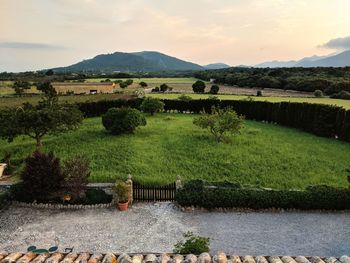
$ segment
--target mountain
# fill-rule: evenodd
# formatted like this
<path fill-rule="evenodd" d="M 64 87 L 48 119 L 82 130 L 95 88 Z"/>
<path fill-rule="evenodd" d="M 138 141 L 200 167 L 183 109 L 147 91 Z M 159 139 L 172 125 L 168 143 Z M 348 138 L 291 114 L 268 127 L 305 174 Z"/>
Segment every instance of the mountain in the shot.
<path fill-rule="evenodd" d="M 141 57 L 152 62 L 160 68 L 164 70 L 173 70 L 177 71 L 186 70 L 203 70 L 203 67 L 197 64 L 178 59 L 179 58 L 169 56 L 158 52 L 152 51 L 143 51 L 141 52 L 135 52 L 131 54 L 133 54 Z"/>
<path fill-rule="evenodd" d="M 337 54 L 333 54 L 326 56 L 316 56 L 306 57 L 300 60 L 296 61 L 292 60 L 293 61 L 276 61 L 264 62 L 253 66 L 256 67 L 268 67 L 272 68 L 281 67 L 341 67 L 350 66 L 350 50 Z"/>
<path fill-rule="evenodd" d="M 67 71 L 72 72 L 85 71 L 108 72 L 118 71 L 145 72 L 170 71 L 203 70 L 202 66 L 173 57 L 158 52 L 148 51 L 142 51 L 144 52 L 127 53 L 117 52 L 110 54 L 104 54 L 98 55 L 91 59 L 84 60 L 75 64 L 65 67 L 56 68 L 55 71 Z"/>
<path fill-rule="evenodd" d="M 221 69 L 228 68 L 232 67 L 228 65 L 223 63 L 213 63 L 211 64 L 205 65 L 203 66 L 204 68 L 209 70 L 214 69 Z"/>
<path fill-rule="evenodd" d="M 302 67 L 343 67 L 350 66 L 350 50 L 343 52 L 339 54 L 334 55 L 315 60 L 304 61 L 297 64 L 297 66 Z"/>
<path fill-rule="evenodd" d="M 254 67 L 263 68 L 270 68 L 287 67 L 294 67 L 297 62 L 297 61 L 292 60 L 290 61 L 279 61 L 276 60 L 272 61 L 265 62 L 258 64 L 254 65 Z"/>

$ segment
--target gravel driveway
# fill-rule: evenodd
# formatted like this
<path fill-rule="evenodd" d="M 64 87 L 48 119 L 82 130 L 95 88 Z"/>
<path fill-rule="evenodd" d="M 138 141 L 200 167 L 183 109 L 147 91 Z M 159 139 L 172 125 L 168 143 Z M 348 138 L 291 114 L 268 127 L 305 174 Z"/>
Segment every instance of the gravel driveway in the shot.
<path fill-rule="evenodd" d="M 182 239 L 182 233 L 189 231 L 211 238 L 211 251 L 223 250 L 227 253 L 235 253 L 241 255 L 304 255 L 337 256 L 350 253 L 350 213 L 283 212 L 279 213 L 255 212 L 232 212 L 226 213 L 197 211 L 190 213 L 181 212 L 170 203 L 143 204 L 139 203 L 127 212 L 120 212 L 115 209 L 81 210 L 52 210 L 12 207 L 3 211 L 0 217 L 0 250 L 15 251 L 25 251 L 28 245 L 33 244 L 45 248 L 58 242 L 60 248 L 74 247 L 74 251 L 109 252 L 170 252 L 177 241 Z"/>

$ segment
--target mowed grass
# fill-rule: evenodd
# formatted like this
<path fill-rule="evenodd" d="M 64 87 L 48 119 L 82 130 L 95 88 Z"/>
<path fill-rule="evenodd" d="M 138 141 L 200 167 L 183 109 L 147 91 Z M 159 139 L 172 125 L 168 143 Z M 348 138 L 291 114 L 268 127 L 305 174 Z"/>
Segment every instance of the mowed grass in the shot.
<path fill-rule="evenodd" d="M 250 96 L 231 95 L 219 94 L 214 96 L 218 97 L 221 100 L 242 100 L 250 98 L 257 101 L 281 102 L 293 102 L 304 103 L 302 102 L 314 103 L 334 105 L 343 107 L 350 110 L 350 100 L 335 99 L 327 98 L 300 97 L 259 97 L 255 96 L 249 97 Z M 159 93 L 150 93 L 146 96 L 156 97 L 162 99 L 176 99 L 182 94 L 167 93 L 163 94 Z M 190 93 L 185 95 L 191 96 L 194 99 L 206 99 L 214 95 L 206 94 L 196 94 Z"/>
<path fill-rule="evenodd" d="M 178 174 L 185 180 L 194 179 L 203 179 L 215 181 L 237 181 L 243 184 L 248 184 L 279 189 L 302 189 L 309 185 L 324 184 L 343 187 L 347 187 L 345 168 L 350 165 L 350 144 L 316 136 L 292 129 L 275 125 L 251 121 L 246 121 L 241 134 L 231 136 L 231 143 L 217 143 L 207 131 L 200 129 L 192 124 L 195 115 L 185 114 L 159 114 L 153 117 L 147 116 L 147 126 L 141 127 L 132 135 L 113 136 L 106 133 L 101 123 L 101 118 L 86 119 L 83 124 L 78 130 L 55 136 L 47 136 L 44 142 L 44 151 L 53 151 L 63 159 L 69 159 L 76 155 L 83 155 L 90 159 L 92 172 L 90 180 L 94 182 L 113 182 L 117 179 L 125 179 L 129 173 L 139 182 L 151 184 L 165 184 L 174 181 Z M 0 140 L 0 157 L 6 152 L 12 152 L 14 159 L 22 158 L 34 150 L 34 141 L 27 138 L 17 138 L 12 144 Z"/>

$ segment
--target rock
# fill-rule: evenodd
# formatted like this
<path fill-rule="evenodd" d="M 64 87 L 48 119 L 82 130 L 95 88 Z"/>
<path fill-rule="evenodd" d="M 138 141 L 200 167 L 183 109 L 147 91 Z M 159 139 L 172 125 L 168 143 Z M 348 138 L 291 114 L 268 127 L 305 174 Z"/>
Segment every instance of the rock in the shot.
<path fill-rule="evenodd" d="M 103 257 L 103 255 L 101 254 L 93 254 L 88 261 L 88 263 L 100 263 Z"/>
<path fill-rule="evenodd" d="M 82 253 L 80 254 L 79 254 L 78 258 L 73 262 L 76 263 L 87 263 L 88 259 L 89 261 L 90 255 L 89 253 Z"/>
<path fill-rule="evenodd" d="M 283 263 L 297 263 L 292 257 L 288 256 L 284 256 L 280 259 L 282 259 Z"/>
<path fill-rule="evenodd" d="M 148 262 L 152 262 L 156 260 L 156 256 L 153 254 L 147 254 L 144 261 L 147 263 Z"/>
<path fill-rule="evenodd" d="M 132 258 L 132 263 L 142 263 L 143 257 L 143 255 L 139 254 L 138 255 L 134 255 Z"/>
<path fill-rule="evenodd" d="M 46 260 L 50 255 L 51 254 L 46 253 L 44 254 L 37 255 L 37 257 L 30 262 L 32 263 L 44 263 Z"/>
<path fill-rule="evenodd" d="M 255 261 L 253 257 L 251 256 L 244 256 L 243 259 L 243 263 L 255 263 Z"/>
<path fill-rule="evenodd" d="M 159 263 L 166 263 L 170 260 L 170 256 L 168 254 L 164 253 L 160 256 L 159 261 Z"/>
<path fill-rule="evenodd" d="M 174 256 L 173 259 L 173 263 L 181 263 L 184 259 L 185 258 L 181 255 L 178 255 L 178 254 Z"/>
<path fill-rule="evenodd" d="M 231 257 L 230 258 L 232 263 L 241 263 L 241 260 L 239 256 L 235 255 L 231 255 Z"/>
<path fill-rule="evenodd" d="M 227 259 L 226 255 L 223 251 L 219 251 L 217 254 L 217 263 L 227 263 Z"/>
<path fill-rule="evenodd" d="M 52 254 L 51 255 L 45 262 L 48 263 L 59 263 L 62 259 L 64 256 L 64 255 L 58 252 L 56 252 Z"/>
<path fill-rule="evenodd" d="M 117 260 L 118 263 L 132 263 L 132 258 L 127 254 L 124 253 L 120 255 Z"/>
<path fill-rule="evenodd" d="M 36 257 L 36 253 L 35 255 L 33 252 L 29 252 L 27 253 L 16 261 L 18 263 L 28 263 Z"/>
<path fill-rule="evenodd" d="M 320 257 L 316 256 L 312 257 L 311 257 L 309 261 L 312 263 L 325 263 Z"/>
<path fill-rule="evenodd" d="M 67 254 L 61 262 L 62 263 L 73 263 L 74 261 L 78 256 L 78 254 L 76 253 L 70 253 L 68 254 Z"/>
<path fill-rule="evenodd" d="M 22 253 L 16 252 L 18 253 L 12 253 L 8 255 L 2 260 L 1 259 L 1 263 L 12 263 L 16 262 L 16 260 L 20 258 L 21 256 L 22 258 Z"/>
<path fill-rule="evenodd" d="M 302 256 L 299 256 L 294 259 L 299 263 L 310 263 L 308 259 L 306 257 Z"/>
<path fill-rule="evenodd" d="M 337 261 L 339 260 L 334 257 L 328 257 L 330 258 L 326 258 L 324 261 L 327 263 L 340 263 L 340 261 Z"/>

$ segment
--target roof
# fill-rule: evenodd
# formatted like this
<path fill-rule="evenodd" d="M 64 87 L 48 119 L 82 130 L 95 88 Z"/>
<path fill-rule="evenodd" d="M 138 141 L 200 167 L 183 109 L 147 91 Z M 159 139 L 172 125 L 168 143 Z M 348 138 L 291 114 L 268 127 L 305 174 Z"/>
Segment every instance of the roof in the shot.
<path fill-rule="evenodd" d="M 0 252 L 0 263 L 52 263 L 135 263 L 166 263 L 170 262 L 175 263 L 254 263 L 350 263 L 350 256 L 342 256 L 338 258 L 333 257 L 323 258 L 315 256 L 311 257 L 299 256 L 295 257 L 287 256 L 256 256 L 258 257 L 249 256 L 227 255 L 223 252 L 219 252 L 215 255 L 211 256 L 207 252 L 197 256 L 191 254 L 187 255 L 159 254 L 116 254 L 110 253 L 106 254 L 98 253 L 64 253 L 56 252 L 52 254 L 35 254 L 31 252 L 25 253 L 16 252 L 12 253 Z"/>

